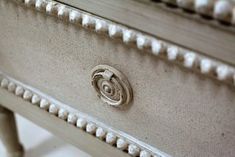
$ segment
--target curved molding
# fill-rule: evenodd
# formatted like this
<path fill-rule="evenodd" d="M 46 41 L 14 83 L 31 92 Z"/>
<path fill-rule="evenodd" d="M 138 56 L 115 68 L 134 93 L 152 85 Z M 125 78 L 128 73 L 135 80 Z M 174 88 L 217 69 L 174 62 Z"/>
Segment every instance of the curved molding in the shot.
<path fill-rule="evenodd" d="M 235 25 L 235 1 L 231 0 L 158 0 L 164 3 L 169 5 L 173 5 L 181 9 L 186 10 L 193 12 L 194 12 L 199 15 L 206 16 L 214 19 L 215 20 L 228 23 L 233 25 L 234 27 Z"/>
<path fill-rule="evenodd" d="M 110 66 L 106 65 L 98 65 L 92 69 L 92 85 L 96 91 L 101 100 L 110 105 L 116 107 L 120 107 L 126 105 L 127 105 L 131 102 L 132 98 L 132 89 L 129 83 L 127 78 L 121 72 L 114 68 Z"/>
<path fill-rule="evenodd" d="M 63 120 L 67 123 L 73 125 L 87 133 L 90 134 L 104 142 L 111 145 L 116 148 L 127 153 L 132 156 L 145 157 L 171 157 L 171 156 L 157 149 L 138 140 L 123 132 L 117 130 L 100 122 L 96 119 L 90 116 L 80 112 L 72 108 L 68 105 L 64 104 L 45 94 L 33 88 L 11 78 L 0 72 L 0 88 L 4 89 L 18 97 L 36 106 L 40 109 L 44 110 L 49 113 Z"/>
<path fill-rule="evenodd" d="M 100 34 L 106 35 L 113 39 L 121 40 L 122 43 L 126 45 L 132 46 L 134 45 L 138 50 L 148 52 L 155 56 L 162 58 L 174 63 L 181 65 L 186 68 L 201 73 L 202 75 L 211 77 L 217 79 L 218 81 L 232 85 L 235 87 L 235 68 L 225 63 L 219 61 L 215 59 L 202 55 L 198 52 L 195 52 L 173 44 L 166 41 L 161 40 L 157 38 L 127 27 L 82 11 L 63 4 L 52 0 L 16 0 L 18 1 L 26 6 L 45 13 L 47 14 L 69 22 L 75 25 L 79 25 L 84 28 L 88 29 Z M 178 0 L 182 6 L 186 5 L 186 1 L 187 0 Z M 172 2 L 175 0 L 169 0 L 166 2 Z M 230 1 L 227 1 L 223 3 L 230 3 Z M 187 2 L 193 2 L 191 0 Z M 225 0 L 219 0 L 218 2 Z"/>

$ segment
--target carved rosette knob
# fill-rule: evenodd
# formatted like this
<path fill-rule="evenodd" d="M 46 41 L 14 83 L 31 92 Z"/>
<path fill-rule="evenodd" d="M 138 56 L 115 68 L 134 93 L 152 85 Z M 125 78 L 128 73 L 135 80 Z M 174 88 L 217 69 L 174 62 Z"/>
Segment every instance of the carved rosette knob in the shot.
<path fill-rule="evenodd" d="M 111 67 L 107 65 L 97 65 L 92 71 L 92 85 L 101 99 L 102 100 L 110 105 L 118 107 L 128 104 L 132 99 L 132 90 L 130 85 L 126 77 L 120 72 L 112 67 Z"/>

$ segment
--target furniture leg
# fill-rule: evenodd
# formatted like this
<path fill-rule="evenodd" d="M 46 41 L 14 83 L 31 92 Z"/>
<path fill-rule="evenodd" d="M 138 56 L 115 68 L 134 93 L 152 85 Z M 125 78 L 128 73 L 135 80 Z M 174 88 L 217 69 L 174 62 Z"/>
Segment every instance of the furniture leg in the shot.
<path fill-rule="evenodd" d="M 0 105 L 0 138 L 6 149 L 6 157 L 23 157 L 23 148 L 21 144 L 19 142 L 16 125 L 15 118 L 13 112 L 5 108 Z"/>

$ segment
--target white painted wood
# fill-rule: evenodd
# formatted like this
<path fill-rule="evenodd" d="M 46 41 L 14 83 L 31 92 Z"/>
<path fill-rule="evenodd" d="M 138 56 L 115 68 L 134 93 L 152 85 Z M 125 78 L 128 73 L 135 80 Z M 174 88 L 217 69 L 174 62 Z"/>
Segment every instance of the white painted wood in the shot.
<path fill-rule="evenodd" d="M 122 156 L 124 157 L 128 157 L 129 155 L 113 147 L 90 135 L 63 121 L 51 115 L 35 106 L 30 104 L 30 102 L 24 100 L 9 93 L 6 90 L 0 89 L 0 93 L 1 97 L 0 99 L 0 103 L 5 105 L 10 109 L 22 115 L 28 119 L 45 128 L 52 132 L 53 134 L 58 136 L 70 143 L 89 153 L 90 155 L 100 157 L 111 157 L 109 156 L 118 157 Z M 17 142 L 14 137 L 16 132 L 13 132 L 14 126 L 12 130 L 11 126 L 7 131 L 11 134 L 4 134 L 5 139 L 7 137 L 14 140 L 9 141 L 5 141 L 8 148 L 10 152 L 18 150 L 19 146 Z M 4 128 L 6 128 L 11 125 L 9 125 L 9 121 L 5 122 L 5 116 L 1 121 L 0 125 L 4 125 Z M 24 157 L 22 156 L 18 156 L 6 156 L 9 157 Z M 1 129 L 1 135 L 5 132 Z M 13 106 L 12 103 L 16 103 Z M 5 135 L 11 135 L 10 136 Z"/>
<path fill-rule="evenodd" d="M 143 33 L 136 30 L 130 30 L 126 27 L 116 23 L 91 15 L 80 10 L 80 11 L 60 3 L 53 1 L 49 1 L 45 0 L 44 3 L 51 4 L 54 8 L 54 12 L 48 12 L 49 15 L 53 15 L 62 20 L 68 20 L 74 23 L 73 21 L 69 20 L 69 16 L 68 13 L 74 11 L 79 12 L 82 18 L 81 24 L 84 28 L 88 28 L 97 32 L 96 27 L 96 21 L 103 21 L 103 23 L 107 23 L 108 27 L 108 32 L 104 31 L 100 31 L 111 38 L 117 39 L 122 38 L 123 40 L 122 42 L 127 44 L 128 43 L 131 45 L 136 44 L 135 46 L 140 50 L 149 51 L 149 48 L 154 55 L 159 55 L 160 52 L 167 53 L 166 58 L 169 61 L 175 61 L 187 68 L 194 70 L 197 70 L 197 66 L 198 68 L 202 59 L 207 57 L 200 55 L 200 53 L 185 49 L 177 45 L 177 46 L 164 40 L 156 42 L 160 40 L 152 36 Z M 212 77 L 216 78 L 220 81 L 229 82 L 227 83 L 233 84 L 234 80 L 232 79 L 235 74 L 235 69 L 229 65 L 226 65 L 226 63 L 219 63 L 211 57 L 211 58 L 208 57 L 207 59 L 213 62 L 213 66 L 215 66 L 212 73 L 217 73 L 216 69 L 220 66 L 222 66 L 218 64 L 223 64 L 228 67 L 227 73 L 223 79 L 220 79 L 220 77 L 215 77 L 214 75 L 207 73 Z M 130 44 L 127 40 L 125 36 L 127 35 L 126 31 L 128 32 L 132 31 L 132 37 L 131 41 L 137 41 L 135 43 Z M 174 51 L 170 51 L 172 46 L 173 47 L 177 48 L 177 53 Z M 179 1 L 182 2 L 182 5 L 187 5 L 189 4 L 183 1 Z M 36 3 L 29 6 L 36 7 Z M 41 12 L 45 9 L 47 8 L 41 8 Z M 201 74 L 206 74 L 204 70 Z M 162 57 L 166 56 L 163 53 Z M 166 52 L 163 51 L 167 48 Z M 160 44 L 164 42 L 164 45 Z M 183 61 L 181 60 L 183 55 Z M 54 13 L 57 12 L 57 14 Z"/>
<path fill-rule="evenodd" d="M 40 101 L 34 97 L 36 93 L 26 88 L 22 89 L 20 85 L 4 80 L 1 85 L 4 92 L 0 92 L 0 103 L 4 102 L 5 107 L 9 107 L 48 129 L 76 146 L 97 156 L 104 156 L 101 152 L 108 151 L 106 156 L 123 156 L 127 153 L 138 156 L 148 156 L 140 145 L 135 143 L 136 139 L 143 141 L 142 145 L 148 144 L 174 156 L 234 156 L 234 103 L 234 87 L 235 83 L 234 66 L 230 64 L 234 60 L 233 53 L 227 53 L 229 49 L 233 49 L 231 42 L 234 38 L 231 30 L 220 26 L 216 27 L 207 23 L 196 21 L 178 16 L 177 20 L 165 20 L 170 24 L 155 23 L 148 25 L 144 25 L 142 29 L 138 24 L 139 19 L 133 18 L 137 25 L 131 25 L 127 22 L 121 22 L 127 15 L 125 11 L 117 16 L 126 15 L 119 20 L 111 21 L 80 10 L 75 11 L 80 14 L 70 18 L 70 14 L 65 15 L 63 10 L 58 17 L 58 5 L 49 3 L 35 8 L 34 3 L 27 4 L 30 8 L 7 1 L 6 5 L 1 4 L 0 15 L 1 24 L 0 29 L 0 69 L 7 74 L 28 85 L 43 91 L 43 98 L 39 94 Z M 116 68 L 126 75 L 133 89 L 133 102 L 124 109 L 112 108 L 102 102 L 96 95 L 91 84 L 91 69 L 100 64 L 107 64 Z M 93 116 L 107 125 L 127 133 L 133 137 L 132 143 L 126 139 L 127 135 L 114 134 L 115 136 L 105 136 L 114 132 L 107 127 L 96 134 L 100 126 L 85 117 Z M 76 123 L 70 111 L 69 107 L 83 111 L 89 115 L 78 117 Z M 175 18 L 172 12 L 161 11 L 161 16 L 155 16 L 164 19 L 168 19 L 164 16 Z M 57 105 L 57 101 L 49 102 L 52 98 L 68 104 L 62 107 Z M 171 39 L 159 33 L 159 36 L 155 34 L 159 28 L 163 29 L 161 33 L 166 34 L 170 33 Z M 149 13 L 142 4 L 133 3 L 143 9 L 143 14 Z M 116 135 L 116 143 L 112 145 L 112 140 Z M 69 9 L 69 13 L 74 10 L 67 6 L 63 9 Z M 42 99 L 48 100 L 48 103 L 40 103 Z M 146 30 L 146 28 L 154 25 L 154 29 Z M 180 28 L 171 33 L 171 28 Z M 172 23 L 179 20 L 179 25 Z M 89 144 L 93 148 L 86 148 Z M 210 46 L 216 51 L 211 51 Z M 129 34 L 129 30 L 135 34 Z M 174 45 L 177 49 L 171 49 Z M 132 2 L 128 1 L 127 6 Z M 183 30 L 189 33 L 184 34 Z M 117 149 L 126 150 L 124 152 Z"/>
<path fill-rule="evenodd" d="M 17 133 L 15 118 L 13 112 L 7 109 L 0 105 L 0 139 L 4 145 L 6 149 L 6 157 L 23 157 L 24 152 L 23 149 L 22 145 L 19 142 L 18 136 Z M 1 154 L 3 154 L 2 152 Z"/>
<path fill-rule="evenodd" d="M 162 38 L 186 47 L 194 49 L 199 51 L 207 55 L 212 56 L 216 58 L 235 65 L 234 41 L 234 37 L 235 31 L 234 26 L 224 26 L 219 23 L 212 20 L 207 20 L 199 16 L 195 16 L 195 14 L 188 14 L 179 9 L 171 9 L 164 6 L 159 3 L 155 4 L 150 1 L 142 0 L 134 1 L 136 0 L 98 0 L 100 1 L 92 0 L 59 0 L 61 1 L 81 9 L 86 10 L 90 12 L 99 16 L 107 18 L 137 29 Z M 214 0 L 213 0 L 212 5 L 209 1 L 206 4 L 206 10 L 204 13 L 211 16 L 214 9 L 210 6 L 215 6 Z M 193 0 L 197 11 L 201 8 L 204 4 L 200 1 L 207 2 L 207 0 Z M 233 13 L 229 10 L 229 14 L 233 14 L 233 21 L 235 18 L 235 12 L 233 8 Z M 233 2 L 231 0 L 227 0 L 230 2 L 224 2 L 227 3 Z M 183 0 L 185 3 L 189 0 Z M 197 12 L 200 14 L 202 13 L 199 11 Z M 228 19 L 232 22 L 231 18 Z M 224 10 L 227 12 L 227 9 Z"/>
<path fill-rule="evenodd" d="M 131 150 L 132 148 L 133 143 L 135 143 L 135 147 L 139 149 L 141 148 L 144 152 L 150 153 L 154 155 L 160 155 L 163 157 L 170 157 L 170 156 L 148 145 L 143 143 L 132 137 L 131 136 L 119 131 L 115 130 L 110 127 L 105 125 L 93 118 L 73 109 L 66 105 L 58 102 L 58 101 L 52 99 L 51 97 L 40 92 L 35 89 L 28 87 L 17 81 L 8 77 L 5 75 L 1 73 L 0 76 L 1 82 L 9 82 L 9 84 L 15 84 L 20 85 L 25 88 L 25 91 L 29 91 L 34 95 L 39 95 L 41 98 L 39 108 L 49 113 L 51 113 L 58 117 L 58 119 L 61 119 L 71 125 L 75 125 L 75 124 L 77 120 L 77 125 L 79 121 L 80 123 L 82 114 L 84 118 L 84 121 L 82 117 L 82 121 L 89 122 L 87 123 L 83 123 L 81 129 L 85 129 L 86 133 L 93 135 L 96 134 L 96 137 L 100 139 L 100 140 L 104 140 L 104 137 L 106 143 L 111 145 L 115 145 L 116 148 L 120 149 L 120 147 L 117 147 L 117 137 L 126 138 L 126 143 Z M 49 108 L 45 108 L 45 106 L 49 106 L 49 104 L 53 104 L 53 107 L 57 105 L 54 105 L 56 102 L 59 109 L 57 114 L 52 113 Z M 141 155 L 139 151 L 134 154 L 133 153 L 133 151 L 129 151 L 129 154 L 133 155 L 137 156 Z M 30 103 L 35 106 L 36 105 L 32 103 L 32 101 L 26 101 Z M 8 90 L 8 89 L 6 90 L 10 93 L 15 93 L 13 92 Z M 120 150 L 124 150 L 123 146 Z M 6 89 L 7 88 L 1 87 L 2 89 Z M 24 97 L 19 97 L 23 99 L 24 101 Z M 104 130 L 107 130 L 107 135 L 106 133 Z M 16 94 L 15 97 L 19 98 Z M 80 120 L 79 119 L 78 117 L 80 117 Z M 10 81 L 7 80 L 9 79 Z"/>

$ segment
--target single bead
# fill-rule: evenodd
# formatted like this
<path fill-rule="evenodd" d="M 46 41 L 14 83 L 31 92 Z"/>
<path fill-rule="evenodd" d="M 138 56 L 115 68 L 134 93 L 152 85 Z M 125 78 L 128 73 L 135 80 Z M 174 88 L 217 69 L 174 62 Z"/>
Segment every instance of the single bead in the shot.
<path fill-rule="evenodd" d="M 31 99 L 31 103 L 34 104 L 39 104 L 40 100 L 41 100 L 39 96 L 36 94 L 34 94 Z"/>
<path fill-rule="evenodd" d="M 106 138 L 106 143 L 107 143 L 112 145 L 117 142 L 116 141 L 117 137 L 112 133 L 108 132 L 110 133 L 107 133 Z"/>
<path fill-rule="evenodd" d="M 95 31 L 98 32 L 106 32 L 108 29 L 108 25 L 104 20 L 96 19 L 95 22 Z"/>
<path fill-rule="evenodd" d="M 217 1 L 216 1 L 214 9 L 214 17 L 220 20 L 225 21 L 230 21 L 231 16 L 232 12 L 232 3 L 231 5 L 230 1 L 226 0 L 219 0 Z"/>
<path fill-rule="evenodd" d="M 127 43 L 134 42 L 136 38 L 134 32 L 130 30 L 126 29 L 124 29 L 123 32 L 123 42 L 127 44 Z"/>
<path fill-rule="evenodd" d="M 200 67 L 201 73 L 205 74 L 210 72 L 211 68 L 211 61 L 207 59 L 202 59 L 200 62 Z"/>
<path fill-rule="evenodd" d="M 151 154 L 149 152 L 145 151 L 141 151 L 140 153 L 140 157 L 151 157 Z"/>
<path fill-rule="evenodd" d="M 23 95 L 23 99 L 27 100 L 31 100 L 32 96 L 33 95 L 31 91 L 27 90 L 25 90 Z"/>
<path fill-rule="evenodd" d="M 216 72 L 218 80 L 225 80 L 227 78 L 228 74 L 228 67 L 223 65 L 219 66 L 216 68 Z"/>
<path fill-rule="evenodd" d="M 106 134 L 106 133 L 103 128 L 99 127 L 98 127 L 96 131 L 96 137 L 101 138 L 99 139 L 104 139 L 104 138 Z"/>
<path fill-rule="evenodd" d="M 68 9 L 64 6 L 66 5 L 60 5 L 58 8 L 57 16 L 60 18 L 62 18 L 68 16 Z"/>
<path fill-rule="evenodd" d="M 71 10 L 69 13 L 69 21 L 75 23 L 81 20 L 81 15 L 78 11 L 74 10 Z"/>
<path fill-rule="evenodd" d="M 192 68 L 194 64 L 195 60 L 196 57 L 194 53 L 190 52 L 189 52 L 185 54 L 184 55 L 184 66 L 188 68 Z"/>
<path fill-rule="evenodd" d="M 4 78 L 5 79 L 2 79 L 1 83 L 1 87 L 6 88 L 8 87 L 9 81 L 8 80 Z"/>
<path fill-rule="evenodd" d="M 68 116 L 68 111 L 62 108 L 60 109 L 59 109 L 58 113 L 58 117 L 64 120 L 66 120 Z"/>
<path fill-rule="evenodd" d="M 56 3 L 52 2 L 48 2 L 46 6 L 46 11 L 48 14 L 52 14 L 52 13 L 56 12 Z"/>
<path fill-rule="evenodd" d="M 16 88 L 16 87 L 15 83 L 11 82 L 8 84 L 8 91 L 10 92 L 14 92 Z"/>
<path fill-rule="evenodd" d="M 48 110 L 50 105 L 49 101 L 45 99 L 41 99 L 40 104 L 40 108 L 45 109 L 43 110 Z"/>
<path fill-rule="evenodd" d="M 55 104 L 51 104 L 49 107 L 49 113 L 56 115 L 58 114 L 59 109 Z"/>
<path fill-rule="evenodd" d="M 86 127 L 87 121 L 86 120 L 82 118 L 78 118 L 76 125 L 78 128 L 84 129 Z"/>
<path fill-rule="evenodd" d="M 113 24 L 110 24 L 108 27 L 108 33 L 110 37 L 118 37 L 122 36 L 122 29 L 120 27 Z"/>
<path fill-rule="evenodd" d="M 23 87 L 19 86 L 17 86 L 15 91 L 15 95 L 18 96 L 22 96 L 24 92 L 24 91 Z"/>
<path fill-rule="evenodd" d="M 86 126 L 86 132 L 91 133 L 89 134 L 94 134 L 96 131 L 96 125 L 92 123 L 88 123 Z"/>
<path fill-rule="evenodd" d="M 165 48 L 164 47 L 163 43 L 160 41 L 156 40 L 152 40 L 151 43 L 151 50 L 153 54 L 157 56 L 158 55 L 163 52 Z"/>
<path fill-rule="evenodd" d="M 128 146 L 128 153 L 133 156 L 134 156 L 134 157 L 139 155 L 140 153 L 140 148 L 135 145 L 131 144 Z"/>
<path fill-rule="evenodd" d="M 136 42 L 137 46 L 138 49 L 142 49 L 147 47 L 150 46 L 150 43 L 148 39 L 144 36 L 140 34 L 138 35 L 137 36 Z"/>
<path fill-rule="evenodd" d="M 75 124 L 77 120 L 77 116 L 75 114 L 69 113 L 68 118 L 67 119 L 68 123 L 73 124 Z"/>
<path fill-rule="evenodd" d="M 45 2 L 42 0 L 36 0 L 35 4 L 35 8 L 39 10 L 43 8 L 44 6 L 45 8 Z"/>
<path fill-rule="evenodd" d="M 95 26 L 95 21 L 91 16 L 84 14 L 82 17 L 82 26 L 85 27 L 91 27 Z"/>
<path fill-rule="evenodd" d="M 118 149 L 125 150 L 127 149 L 128 145 L 128 143 L 123 139 L 120 138 L 118 139 L 116 144 Z"/>
<path fill-rule="evenodd" d="M 171 46 L 167 48 L 167 56 L 168 60 L 173 61 L 171 60 L 176 60 L 177 58 L 178 52 L 179 54 L 179 49 L 177 47 Z"/>

